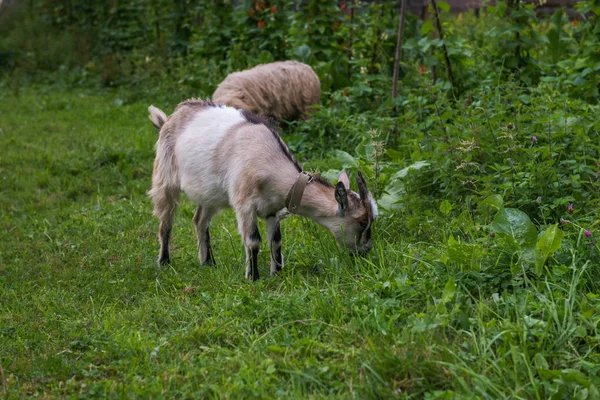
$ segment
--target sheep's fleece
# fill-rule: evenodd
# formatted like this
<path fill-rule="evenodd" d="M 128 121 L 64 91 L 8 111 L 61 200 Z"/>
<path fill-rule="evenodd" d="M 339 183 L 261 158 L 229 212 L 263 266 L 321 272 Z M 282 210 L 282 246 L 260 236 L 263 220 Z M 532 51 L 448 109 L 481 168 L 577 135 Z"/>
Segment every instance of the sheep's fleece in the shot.
<path fill-rule="evenodd" d="M 310 66 L 296 61 L 284 61 L 259 65 L 251 69 L 229 74 L 217 88 L 212 97 L 213 102 L 226 105 L 279 120 L 294 120 L 309 117 L 307 107 L 319 103 L 320 97 L 320 82 L 318 77 Z"/>

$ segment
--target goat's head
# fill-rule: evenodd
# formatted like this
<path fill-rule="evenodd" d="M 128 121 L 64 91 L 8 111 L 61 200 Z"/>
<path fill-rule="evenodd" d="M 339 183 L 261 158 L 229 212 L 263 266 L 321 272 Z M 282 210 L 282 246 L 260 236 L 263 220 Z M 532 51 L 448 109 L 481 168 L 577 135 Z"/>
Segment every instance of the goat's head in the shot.
<path fill-rule="evenodd" d="M 337 214 L 335 218 L 327 224 L 340 246 L 345 247 L 352 253 L 366 254 L 371 248 L 371 234 L 372 224 L 378 213 L 376 204 L 371 194 L 368 190 L 366 184 L 360 172 L 358 172 L 357 181 L 359 193 L 350 190 L 350 184 L 348 176 L 346 172 L 342 171 L 339 176 L 339 180 L 335 187 L 335 198 L 338 204 Z"/>

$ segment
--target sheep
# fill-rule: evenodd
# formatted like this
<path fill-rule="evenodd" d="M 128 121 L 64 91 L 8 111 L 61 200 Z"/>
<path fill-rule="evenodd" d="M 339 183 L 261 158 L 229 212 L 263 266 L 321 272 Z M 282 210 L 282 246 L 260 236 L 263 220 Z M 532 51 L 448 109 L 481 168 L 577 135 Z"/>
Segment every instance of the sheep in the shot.
<path fill-rule="evenodd" d="M 320 82 L 318 77 L 309 65 L 295 61 L 284 61 L 259 65 L 251 69 L 229 74 L 224 81 L 219 84 L 212 97 L 213 102 L 248 111 L 254 114 L 270 117 L 278 121 L 286 120 L 290 121 L 309 117 L 307 108 L 320 102 Z"/>
<path fill-rule="evenodd" d="M 197 205 L 193 219 L 198 241 L 198 257 L 202 265 L 215 263 L 210 241 L 210 220 L 222 209 L 231 207 L 235 210 L 238 226 L 246 251 L 246 278 L 259 279 L 257 260 L 261 239 L 257 223 L 257 217 L 265 219 L 271 256 L 270 270 L 273 275 L 282 269 L 280 220 L 287 211 L 310 219 L 327 228 L 334 236 L 340 246 L 345 247 L 352 253 L 364 254 L 371 249 L 371 225 L 377 214 L 377 207 L 360 172 L 357 178 L 359 193 L 351 191 L 347 173 L 343 170 L 335 187 L 325 179 L 305 173 L 277 132 L 268 125 L 266 118 L 244 111 L 206 101 L 191 99 L 180 103 L 168 119 L 164 112 L 153 106 L 149 106 L 150 119 L 159 130 L 150 196 L 153 202 L 154 214 L 159 220 L 159 266 L 170 262 L 169 243 L 172 226 L 181 190 Z"/>

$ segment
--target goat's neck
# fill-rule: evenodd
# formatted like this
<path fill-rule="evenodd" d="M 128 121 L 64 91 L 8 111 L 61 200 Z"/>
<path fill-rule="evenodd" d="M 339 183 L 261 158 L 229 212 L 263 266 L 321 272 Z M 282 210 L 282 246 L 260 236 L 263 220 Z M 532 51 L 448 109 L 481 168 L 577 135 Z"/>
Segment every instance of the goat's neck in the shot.
<path fill-rule="evenodd" d="M 315 180 L 306 186 L 302 199 L 298 208 L 296 214 L 307 217 L 320 223 L 322 219 L 337 216 L 338 204 L 335 199 L 334 188 Z"/>
<path fill-rule="evenodd" d="M 306 185 L 300 204 L 294 214 L 306 217 L 315 221 L 323 225 L 323 220 L 337 215 L 338 207 L 337 201 L 335 200 L 334 187 L 323 183 L 318 180 L 314 180 Z M 276 172 L 272 176 L 274 185 L 282 204 L 283 203 L 293 185 L 297 182 L 298 174 L 296 167 L 289 163 L 273 164 L 272 171 Z"/>

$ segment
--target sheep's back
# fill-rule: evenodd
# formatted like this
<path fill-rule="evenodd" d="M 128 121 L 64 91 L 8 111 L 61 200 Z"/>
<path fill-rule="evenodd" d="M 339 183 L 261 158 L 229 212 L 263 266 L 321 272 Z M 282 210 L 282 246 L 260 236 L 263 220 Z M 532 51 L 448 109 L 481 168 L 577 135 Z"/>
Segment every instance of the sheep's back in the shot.
<path fill-rule="evenodd" d="M 320 95 L 320 85 L 319 78 L 310 66 L 296 61 L 287 61 L 260 65 L 248 70 L 231 73 L 217 88 L 212 98 L 214 102 L 228 105 L 235 108 L 247 110 L 253 113 L 270 117 L 280 120 L 292 120 L 302 118 L 305 114 L 309 106 L 319 103 Z"/>

